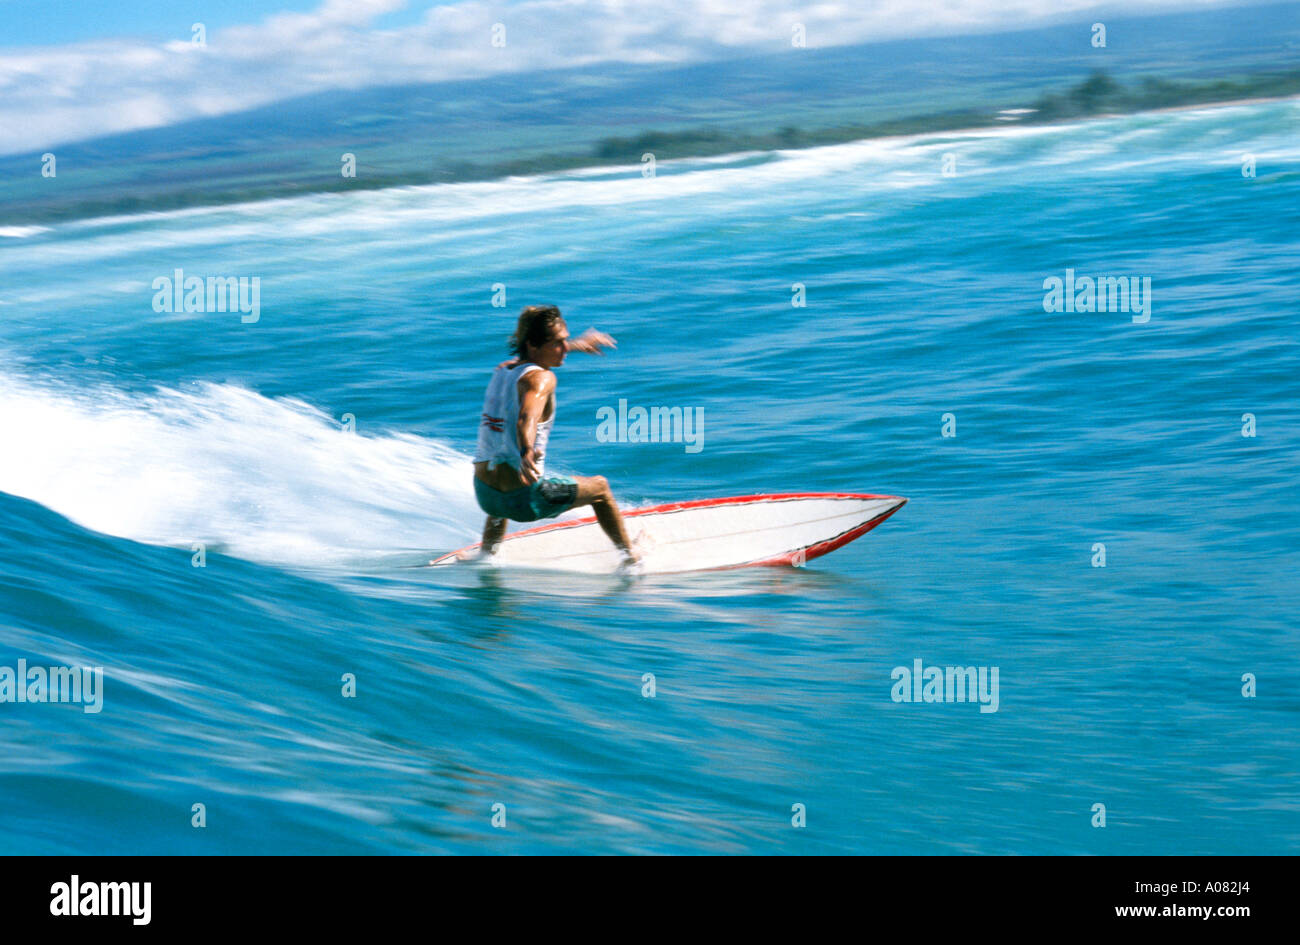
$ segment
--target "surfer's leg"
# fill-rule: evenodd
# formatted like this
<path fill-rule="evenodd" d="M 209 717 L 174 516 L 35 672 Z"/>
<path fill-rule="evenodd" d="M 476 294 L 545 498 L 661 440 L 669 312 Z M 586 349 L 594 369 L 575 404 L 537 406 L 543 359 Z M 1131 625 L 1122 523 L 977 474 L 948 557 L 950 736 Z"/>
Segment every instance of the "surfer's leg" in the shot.
<path fill-rule="evenodd" d="M 602 475 L 593 477 L 574 477 L 578 485 L 578 491 L 574 506 L 591 505 L 599 523 L 606 534 L 614 544 L 630 558 L 636 560 L 636 555 L 630 544 L 621 514 L 613 497 L 607 481 Z"/>
<path fill-rule="evenodd" d="M 486 520 L 482 537 L 481 547 L 484 554 L 494 554 L 498 545 L 505 533 L 508 520 L 504 518 L 495 518 L 489 515 Z"/>

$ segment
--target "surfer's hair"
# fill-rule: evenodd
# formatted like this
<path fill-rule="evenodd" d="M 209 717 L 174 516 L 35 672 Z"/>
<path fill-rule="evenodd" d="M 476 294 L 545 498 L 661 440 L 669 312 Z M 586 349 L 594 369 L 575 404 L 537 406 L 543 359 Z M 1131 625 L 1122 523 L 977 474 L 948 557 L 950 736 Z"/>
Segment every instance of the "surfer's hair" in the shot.
<path fill-rule="evenodd" d="M 554 334 L 556 325 L 563 320 L 559 308 L 553 305 L 531 305 L 524 308 L 519 317 L 516 329 L 509 342 L 511 351 L 520 358 L 527 358 L 527 345 L 531 344 L 535 347 L 540 347 L 548 342 Z"/>

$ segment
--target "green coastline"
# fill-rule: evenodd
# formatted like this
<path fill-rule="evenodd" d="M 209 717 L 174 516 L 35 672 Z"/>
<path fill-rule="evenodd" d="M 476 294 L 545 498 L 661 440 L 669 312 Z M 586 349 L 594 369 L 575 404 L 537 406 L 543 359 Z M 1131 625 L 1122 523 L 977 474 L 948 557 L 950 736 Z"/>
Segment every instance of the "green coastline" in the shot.
<path fill-rule="evenodd" d="M 344 179 L 336 169 L 316 171 L 299 157 L 305 145 L 289 141 L 282 153 L 263 156 L 253 161 L 236 147 L 232 153 L 245 162 L 219 180 L 185 172 L 185 161 L 159 168 L 142 168 L 148 188 L 133 181 L 130 193 L 115 192 L 124 186 L 106 179 L 89 192 L 11 200 L 5 214 L 5 225 L 40 225 L 79 219 L 216 206 L 314 194 L 340 193 L 408 186 L 478 181 L 592 168 L 626 167 L 629 174 L 639 174 L 643 154 L 652 153 L 658 161 L 751 152 L 809 148 L 867 139 L 1047 123 L 1250 100 L 1275 100 L 1300 95 L 1300 70 L 1258 72 L 1233 78 L 1205 80 L 1144 77 L 1122 82 L 1099 70 L 1072 85 L 1042 92 L 1036 96 L 907 117 L 820 127 L 801 127 L 786 118 L 775 118 L 770 131 L 704 126 L 665 130 L 653 129 L 627 136 L 607 136 L 572 151 L 545 150 L 497 160 L 446 159 L 433 161 L 414 152 L 387 163 L 390 167 Z"/>

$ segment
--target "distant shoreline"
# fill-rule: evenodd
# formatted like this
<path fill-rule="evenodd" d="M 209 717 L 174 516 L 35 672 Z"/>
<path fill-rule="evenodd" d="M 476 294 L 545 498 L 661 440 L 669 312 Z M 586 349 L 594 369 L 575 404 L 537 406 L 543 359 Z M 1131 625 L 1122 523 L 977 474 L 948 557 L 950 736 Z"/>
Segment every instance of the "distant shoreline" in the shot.
<path fill-rule="evenodd" d="M 863 140 L 886 140 L 890 138 L 918 137 L 927 134 L 949 133 L 956 134 L 984 132 L 1021 127 L 1047 127 L 1054 124 L 1063 124 L 1074 121 L 1095 121 L 1149 114 L 1169 113 L 1193 110 L 1224 108 L 1279 102 L 1295 99 L 1300 101 L 1300 92 L 1292 94 L 1231 100 L 1215 100 L 1202 103 L 1160 107 L 1127 112 L 1106 112 L 1049 122 L 1008 122 L 1000 121 L 947 130 L 942 132 L 925 132 L 863 137 L 849 140 L 841 143 Z"/>
<path fill-rule="evenodd" d="M 1145 109 L 1140 112 L 1126 113 L 1101 114 L 1089 117 L 1098 118 L 1106 118 L 1121 117 L 1125 114 L 1140 114 L 1173 112 L 1212 108 L 1220 108 L 1277 102 L 1300 98 L 1300 92 L 1285 95 L 1258 97 L 1221 101 L 1217 100 L 1205 102 Z"/>
<path fill-rule="evenodd" d="M 304 176 L 267 185 L 265 169 L 252 156 L 238 155 L 246 163 L 226 169 L 224 185 L 192 186 L 205 176 L 194 167 L 191 180 L 176 172 L 187 165 L 168 165 L 155 181 L 147 175 L 156 165 L 145 164 L 143 178 L 159 188 L 153 193 L 116 194 L 107 184 L 61 200 L 45 198 L 11 207 L 6 214 L 6 228 L 189 209 L 212 208 L 313 195 L 492 180 L 592 168 L 626 167 L 639 174 L 642 154 L 653 153 L 657 161 L 723 156 L 729 154 L 798 150 L 861 141 L 934 134 L 986 132 L 1000 128 L 1037 127 L 1075 121 L 1271 103 L 1300 97 L 1300 71 L 1254 74 L 1239 81 L 1177 82 L 1149 78 L 1127 88 L 1100 71 L 1063 92 L 1043 94 L 1035 101 L 988 106 L 853 125 L 845 125 L 807 130 L 787 125 L 771 132 L 747 133 L 704 127 L 673 131 L 647 131 L 632 137 L 605 137 L 581 152 L 549 153 L 486 164 L 455 161 L 415 170 L 345 179 Z M 171 189 L 158 180 L 176 182 Z"/>

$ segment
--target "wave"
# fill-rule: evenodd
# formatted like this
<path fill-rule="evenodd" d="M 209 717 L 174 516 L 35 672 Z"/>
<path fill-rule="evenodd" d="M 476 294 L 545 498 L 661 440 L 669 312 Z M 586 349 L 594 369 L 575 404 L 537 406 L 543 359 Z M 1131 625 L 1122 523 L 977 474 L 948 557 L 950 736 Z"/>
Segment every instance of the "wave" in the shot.
<path fill-rule="evenodd" d="M 160 389 L 141 395 L 111 389 L 69 390 L 50 381 L 0 374 L 0 412 L 7 418 L 6 449 L 0 453 L 0 491 L 33 500 L 88 529 L 141 542 L 187 548 L 200 541 L 206 548 L 261 562 L 305 567 L 375 564 L 395 554 L 457 547 L 472 539 L 481 520 L 470 486 L 469 457 L 439 441 L 401 433 L 366 435 L 344 430 L 341 423 L 317 408 L 297 399 L 272 399 L 238 386 L 201 383 L 188 390 Z"/>
<path fill-rule="evenodd" d="M 896 207 L 900 191 L 922 200 L 942 201 L 954 194 L 994 193 L 1029 183 L 1053 187 L 1096 178 L 1167 181 L 1178 175 L 1224 174 L 1237 180 L 1246 154 L 1258 160 L 1260 176 L 1290 172 L 1300 160 L 1300 141 L 1290 131 L 1300 113 L 1300 98 L 1254 104 L 1192 108 L 1029 126 L 1012 126 L 872 139 L 804 149 L 662 162 L 657 178 L 643 179 L 637 166 L 615 176 L 608 167 L 491 181 L 412 186 L 347 194 L 323 194 L 56 224 L 48 237 L 12 241 L 0 261 L 1 304 L 24 311 L 73 306 L 130 292 L 148 297 L 147 281 L 178 266 L 204 265 L 206 273 L 248 273 L 250 246 L 257 246 L 256 274 L 281 289 L 317 280 L 308 269 L 370 271 L 376 258 L 397 260 L 385 279 L 421 279 L 424 269 L 412 259 L 430 260 L 447 280 L 479 269 L 483 243 L 507 235 L 521 256 L 555 260 L 587 258 L 592 248 L 626 236 L 629 218 L 644 238 L 676 234 L 684 223 L 705 213 L 720 221 L 765 219 L 784 208 L 791 214 L 847 214 L 867 221 Z M 69 276 L 110 260 L 118 272 L 112 282 Z M 953 177 L 942 172 L 950 153 L 956 166 Z M 556 225 L 575 236 L 557 242 Z"/>

